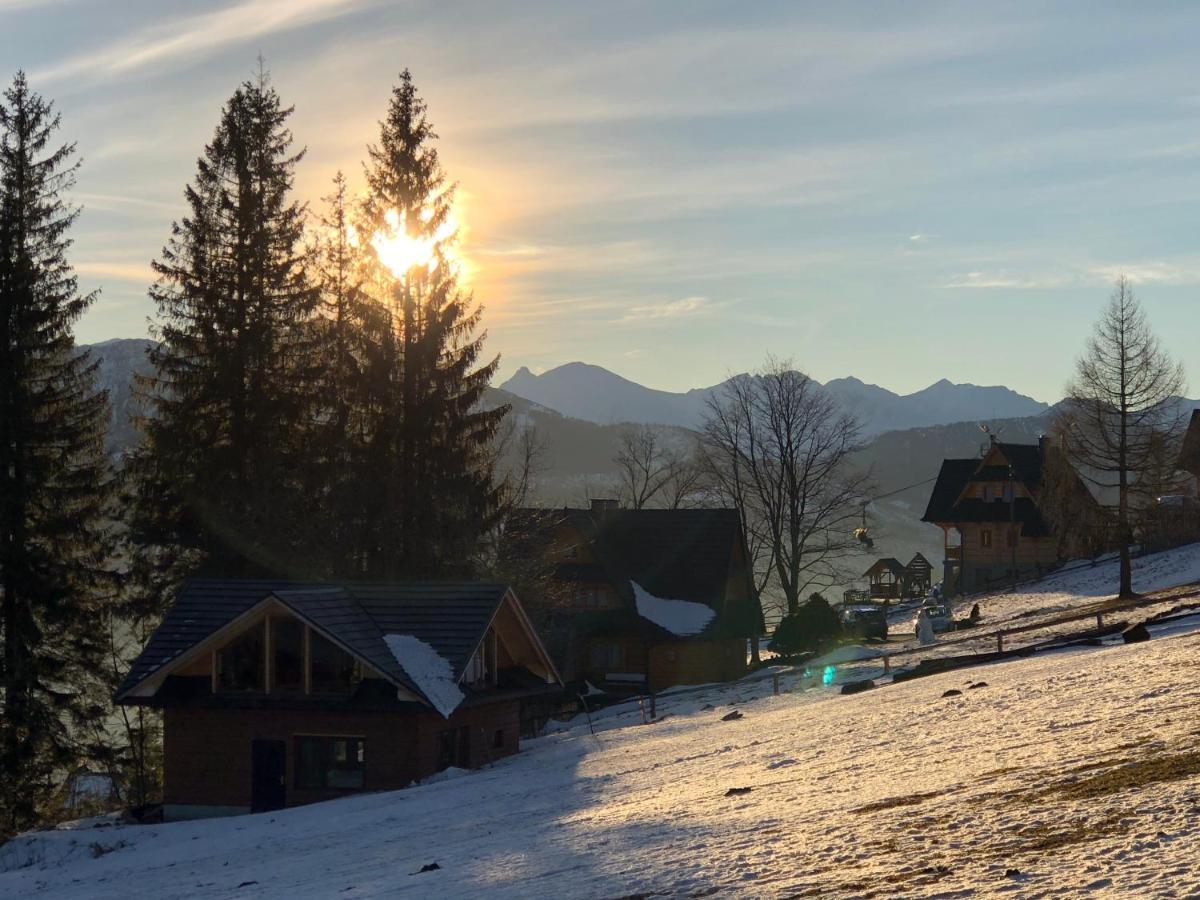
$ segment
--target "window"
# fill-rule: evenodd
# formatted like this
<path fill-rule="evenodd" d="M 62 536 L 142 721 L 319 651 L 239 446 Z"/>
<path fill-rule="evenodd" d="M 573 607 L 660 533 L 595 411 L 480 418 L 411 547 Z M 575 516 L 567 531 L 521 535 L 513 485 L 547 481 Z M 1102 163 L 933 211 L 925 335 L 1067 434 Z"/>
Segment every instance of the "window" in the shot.
<path fill-rule="evenodd" d="M 350 737 L 301 736 L 296 738 L 296 760 L 295 783 L 296 788 L 319 789 L 356 789 L 364 787 L 365 742 L 362 738 Z"/>
<path fill-rule="evenodd" d="M 273 618 L 270 620 L 272 655 L 272 690 L 283 692 L 304 692 L 304 662 L 303 651 L 304 625 L 297 620 L 290 618 Z"/>
<path fill-rule="evenodd" d="M 264 623 L 260 622 L 219 650 L 216 657 L 218 690 L 232 692 L 265 691 L 265 670 Z"/>
<path fill-rule="evenodd" d="M 310 630 L 311 680 L 311 689 L 313 693 L 349 693 L 360 679 L 361 674 L 357 663 L 350 655 L 316 632 Z"/>
<path fill-rule="evenodd" d="M 594 643 L 589 650 L 593 667 L 611 669 L 620 668 L 624 663 L 624 655 L 622 645 L 615 643 Z"/>
<path fill-rule="evenodd" d="M 984 485 L 982 488 L 982 498 L 984 502 L 990 502 L 992 498 L 990 485 Z"/>
<path fill-rule="evenodd" d="M 505 745 L 504 734 L 503 729 L 497 729 L 494 733 L 492 745 L 494 749 L 503 749 Z"/>
<path fill-rule="evenodd" d="M 982 530 L 980 533 L 980 545 L 984 548 L 990 548 L 992 545 L 992 532 L 989 530 Z"/>
<path fill-rule="evenodd" d="M 1007 482 L 1003 488 L 1003 498 L 1004 502 L 1009 503 L 1013 502 L 1014 492 L 1014 487 L 1012 482 Z"/>

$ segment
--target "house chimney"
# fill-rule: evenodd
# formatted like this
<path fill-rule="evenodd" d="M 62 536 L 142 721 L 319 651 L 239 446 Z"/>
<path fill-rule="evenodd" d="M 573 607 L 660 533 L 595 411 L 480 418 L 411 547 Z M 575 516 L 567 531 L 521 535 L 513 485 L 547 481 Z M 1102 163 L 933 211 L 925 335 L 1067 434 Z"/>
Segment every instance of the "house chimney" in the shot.
<path fill-rule="evenodd" d="M 599 498 L 594 498 L 590 500 L 591 512 L 595 515 L 602 517 L 608 513 L 619 509 L 619 500 L 615 499 Z"/>

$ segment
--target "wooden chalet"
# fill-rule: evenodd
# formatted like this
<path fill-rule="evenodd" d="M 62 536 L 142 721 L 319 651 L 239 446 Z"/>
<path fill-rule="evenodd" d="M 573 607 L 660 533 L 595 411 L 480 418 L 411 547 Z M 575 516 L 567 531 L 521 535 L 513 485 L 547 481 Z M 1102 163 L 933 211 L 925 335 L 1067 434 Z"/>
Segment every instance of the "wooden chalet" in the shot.
<path fill-rule="evenodd" d="M 620 509 L 613 501 L 594 501 L 589 509 L 524 509 L 511 518 L 508 532 L 533 545 L 533 553 L 546 568 L 557 602 L 539 620 L 567 682 L 586 682 L 608 691 L 660 690 L 675 685 L 730 680 L 741 676 L 747 670 L 747 641 L 765 632 L 761 607 L 754 591 L 740 518 L 733 509 Z"/>
<path fill-rule="evenodd" d="M 1044 516 L 1039 495 L 1048 454 L 1058 452 L 1045 437 L 1035 445 L 1004 443 L 993 438 L 981 458 L 944 460 L 922 520 L 940 526 L 944 535 L 944 586 L 947 595 L 988 589 L 1018 578 L 1040 574 L 1072 554 L 1072 543 L 1053 533 Z M 1076 475 L 1076 491 L 1082 502 L 1096 502 Z"/>
<path fill-rule="evenodd" d="M 399 788 L 451 766 L 471 768 L 514 753 L 537 707 L 561 696 L 561 679 L 514 593 L 501 584 L 451 584 L 341 585 L 204 579 L 187 583 L 116 693 L 117 704 L 158 707 L 163 713 L 164 816 L 173 819 L 279 809 L 359 792 Z"/>
<path fill-rule="evenodd" d="M 864 577 L 868 579 L 868 592 L 870 600 L 897 600 L 901 598 L 905 575 L 905 568 L 897 559 L 889 557 L 879 559 L 864 573 Z"/>

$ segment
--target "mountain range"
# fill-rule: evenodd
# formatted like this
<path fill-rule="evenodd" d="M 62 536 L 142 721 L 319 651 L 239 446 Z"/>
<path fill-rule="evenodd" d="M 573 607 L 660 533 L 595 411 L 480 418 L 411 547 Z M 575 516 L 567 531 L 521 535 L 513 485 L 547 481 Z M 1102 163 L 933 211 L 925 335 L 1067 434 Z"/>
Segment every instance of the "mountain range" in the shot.
<path fill-rule="evenodd" d="M 979 387 L 942 381 L 914 394 L 902 395 L 846 377 L 823 386 L 863 420 L 870 437 L 856 455 L 857 464 L 872 471 L 880 499 L 869 508 L 875 551 L 847 561 L 852 574 L 866 569 L 877 556 L 894 556 L 904 561 L 922 551 L 937 567 L 941 561 L 940 530 L 919 521 L 943 458 L 977 456 L 985 439 L 977 425 L 982 418 L 1005 440 L 1032 443 L 1048 428 L 1050 412 L 1047 406 L 1003 387 Z M 657 391 L 634 383 L 599 367 L 576 363 L 536 376 L 524 368 L 501 386 L 489 389 L 484 402 L 490 407 L 507 403 L 520 424 L 534 425 L 547 450 L 531 502 L 544 505 L 585 504 L 590 497 L 614 496 L 617 482 L 615 458 L 628 423 L 653 423 L 666 441 L 682 446 L 693 440 L 708 400 L 722 385 L 680 393 Z M 86 347 L 98 364 L 97 385 L 108 392 L 112 415 L 108 436 L 109 451 L 118 459 L 132 447 L 137 435 L 132 419 L 135 409 L 133 375 L 149 371 L 145 355 L 152 342 L 144 339 L 116 339 Z"/>
<path fill-rule="evenodd" d="M 697 429 L 702 426 L 711 398 L 720 397 L 727 383 L 676 393 L 645 387 L 598 366 L 574 361 L 538 375 L 523 366 L 499 388 L 565 415 L 599 424 L 658 424 Z M 821 387 L 859 420 L 863 436 L 868 438 L 888 431 L 969 421 L 1016 418 L 1043 415 L 1050 406 L 1005 387 L 953 383 L 945 378 L 915 393 L 903 395 L 849 376 L 828 381 Z"/>

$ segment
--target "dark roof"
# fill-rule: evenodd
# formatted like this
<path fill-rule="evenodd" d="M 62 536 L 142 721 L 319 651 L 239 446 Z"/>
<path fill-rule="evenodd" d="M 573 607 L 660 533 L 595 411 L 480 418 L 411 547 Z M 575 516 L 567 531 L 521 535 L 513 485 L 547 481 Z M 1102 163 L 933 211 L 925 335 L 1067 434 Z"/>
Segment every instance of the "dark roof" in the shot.
<path fill-rule="evenodd" d="M 1192 411 L 1188 426 L 1184 436 L 1177 466 L 1185 471 L 1200 475 L 1200 408 Z"/>
<path fill-rule="evenodd" d="M 905 568 L 907 572 L 913 573 L 918 572 L 927 572 L 932 571 L 932 564 L 920 552 L 916 552 Z"/>
<path fill-rule="evenodd" d="M 346 584 L 342 585 L 238 580 L 195 580 L 187 582 L 176 595 L 175 601 L 117 691 L 118 699 L 166 664 L 264 600 L 274 597 L 391 680 L 420 696 L 424 696 L 394 658 L 383 639 L 388 634 L 413 635 L 428 644 L 451 664 L 455 678 L 459 678 L 508 590 L 507 585 L 482 583 L 415 583 L 380 585 Z"/>
<path fill-rule="evenodd" d="M 948 522 L 953 520 L 953 507 L 963 488 L 979 464 L 979 459 L 945 459 L 942 464 L 922 521 L 929 522 Z"/>
<path fill-rule="evenodd" d="M 1050 532 L 1035 502 L 1028 498 L 1018 498 L 1013 509 L 1001 498 L 988 502 L 978 498 L 958 499 L 970 481 L 1003 481 L 1009 478 L 1009 465 L 983 465 L 983 459 L 946 459 L 943 463 L 922 520 L 935 523 L 976 522 L 1005 522 L 1012 518 L 1023 525 L 1022 534 L 1033 537 L 1042 536 Z M 1044 459 L 1042 446 L 997 442 L 993 445 L 1001 452 L 1012 468 L 1012 474 L 1031 494 L 1035 494 L 1042 484 Z"/>
<path fill-rule="evenodd" d="M 897 559 L 889 557 L 879 559 L 865 572 L 863 577 L 869 577 L 873 575 L 889 572 L 896 576 L 902 576 L 904 573 L 904 567 Z"/>
<path fill-rule="evenodd" d="M 560 525 L 568 525 L 583 537 L 596 563 L 565 563 L 556 568 L 556 576 L 564 581 L 595 580 L 612 584 L 630 609 L 634 603 L 632 581 L 654 596 L 703 603 L 718 613 L 700 637 L 727 635 L 748 636 L 762 631 L 761 605 L 755 600 L 749 568 L 734 572 L 734 548 L 744 548 L 740 517 L 736 509 L 628 509 L 610 508 L 599 510 L 571 508 L 518 510 L 512 521 L 518 530 L 547 532 Z M 745 577 L 749 602 L 729 609 L 726 602 L 730 578 Z"/>

